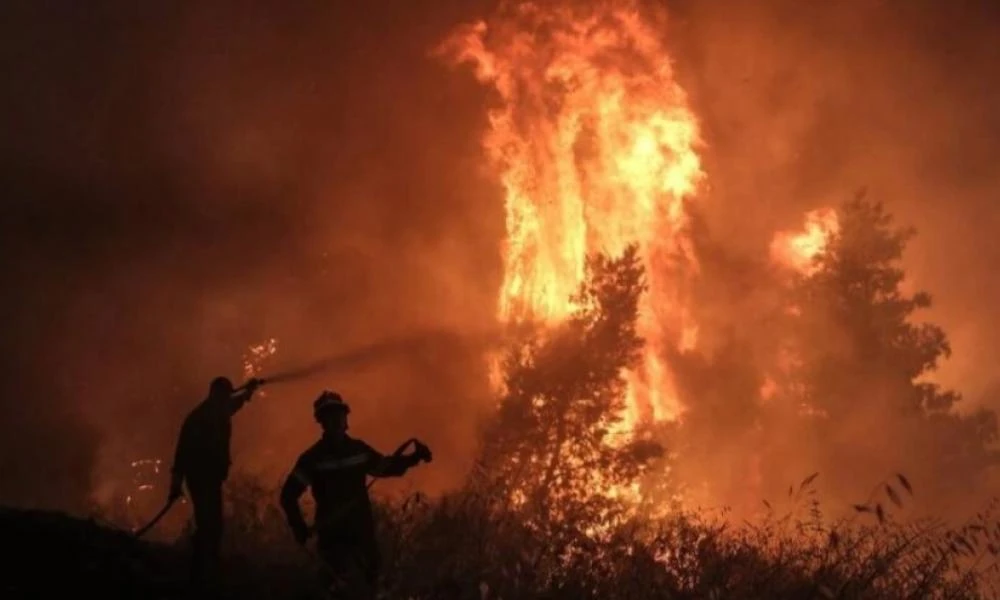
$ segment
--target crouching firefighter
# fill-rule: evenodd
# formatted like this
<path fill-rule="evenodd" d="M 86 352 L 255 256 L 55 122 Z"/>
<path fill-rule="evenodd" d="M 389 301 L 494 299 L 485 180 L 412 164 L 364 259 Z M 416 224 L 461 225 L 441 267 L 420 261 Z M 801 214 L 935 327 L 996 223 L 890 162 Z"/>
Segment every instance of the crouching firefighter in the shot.
<path fill-rule="evenodd" d="M 170 503 L 182 496 L 185 483 L 192 503 L 195 527 L 190 575 L 195 588 L 212 588 L 217 582 L 218 569 L 223 531 L 223 484 L 228 477 L 230 462 L 231 417 L 249 400 L 262 382 L 254 378 L 238 389 L 234 389 L 230 379 L 218 377 L 211 382 L 208 396 L 187 415 L 179 434 L 172 471 Z"/>
<path fill-rule="evenodd" d="M 399 477 L 420 462 L 430 462 L 431 451 L 419 441 L 410 440 L 391 456 L 384 456 L 362 441 L 347 435 L 349 407 L 337 393 L 324 391 L 314 403 L 314 417 L 323 430 L 322 438 L 299 457 L 281 492 L 281 503 L 296 541 L 303 546 L 314 531 L 317 536 L 317 551 L 324 564 L 324 579 L 332 598 L 374 598 L 380 566 L 380 557 L 375 536 L 375 526 L 366 477 Z M 311 489 L 315 504 L 315 525 L 311 530 L 306 524 L 298 501 L 307 488 Z M 411 441 L 416 448 L 409 454 L 402 454 Z"/>

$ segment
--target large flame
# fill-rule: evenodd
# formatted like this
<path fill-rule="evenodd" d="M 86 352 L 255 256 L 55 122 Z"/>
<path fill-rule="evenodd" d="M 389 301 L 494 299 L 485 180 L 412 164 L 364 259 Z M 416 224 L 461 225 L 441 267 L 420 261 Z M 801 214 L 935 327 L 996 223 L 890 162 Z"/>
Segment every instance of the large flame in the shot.
<path fill-rule="evenodd" d="M 490 127 L 483 143 L 506 191 L 505 273 L 500 296 L 500 319 L 508 321 L 530 318 L 558 322 L 574 310 L 570 300 L 583 279 L 586 255 L 598 252 L 618 254 L 629 244 L 637 244 L 646 268 L 648 291 L 641 300 L 639 330 L 646 341 L 644 364 L 630 374 L 626 428 L 638 421 L 674 418 L 679 410 L 668 369 L 662 357 L 668 345 L 685 349 L 694 347 L 698 331 L 685 305 L 685 282 L 697 272 L 697 263 L 684 232 L 687 222 L 685 201 L 692 196 L 703 176 L 698 154 L 699 128 L 653 22 L 630 0 L 580 6 L 526 3 L 506 4 L 494 19 L 463 27 L 443 48 L 458 61 L 473 63 L 478 79 L 496 90 L 500 102 L 489 114 Z"/>

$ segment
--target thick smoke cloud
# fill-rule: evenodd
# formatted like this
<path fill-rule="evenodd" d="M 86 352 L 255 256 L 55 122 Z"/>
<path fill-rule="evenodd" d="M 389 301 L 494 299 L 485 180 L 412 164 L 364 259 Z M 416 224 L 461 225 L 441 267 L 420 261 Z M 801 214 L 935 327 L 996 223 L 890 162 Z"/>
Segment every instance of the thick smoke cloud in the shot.
<path fill-rule="evenodd" d="M 791 1 L 702 3 L 679 0 L 672 4 L 674 20 L 670 36 L 678 55 L 678 69 L 706 129 L 707 165 L 713 187 L 707 198 L 714 238 L 727 239 L 733 248 L 760 254 L 774 230 L 801 226 L 801 211 L 838 202 L 865 186 L 873 197 L 884 200 L 902 223 L 916 227 L 919 234 L 910 247 L 905 264 L 915 289 L 927 289 L 935 297 L 935 307 L 926 317 L 943 325 L 952 337 L 955 357 L 942 368 L 941 379 L 966 393 L 969 405 L 982 403 L 998 381 L 993 366 L 1000 354 L 1000 323 L 993 308 L 998 292 L 993 266 L 1000 260 L 1000 248 L 993 240 L 1000 215 L 995 200 L 1000 178 L 992 167 L 1000 142 L 1000 116 L 995 109 L 1000 88 L 990 74 L 999 52 L 994 41 L 1000 27 L 996 7 L 987 2 L 872 2 L 804 3 Z"/>
<path fill-rule="evenodd" d="M 485 93 L 471 80 L 429 59 L 427 53 L 452 27 L 489 12 L 488 2 L 391 3 L 356 9 L 348 3 L 202 3 L 170 6 L 107 0 L 87 3 L 6 3 L 0 23 L 0 65 L 7 90 L 0 97 L 0 178 L 4 195 L 0 241 L 5 275 L 0 454 L 0 501 L 78 507 L 133 457 L 168 456 L 177 425 L 216 373 L 237 377 L 246 347 L 271 337 L 280 340 L 274 366 L 291 366 L 379 340 L 403 339 L 423 331 L 481 331 L 494 314 L 504 213 L 500 192 L 483 167 L 479 138 L 485 126 Z M 863 185 L 920 232 L 906 260 L 913 286 L 933 292 L 937 304 L 928 316 L 951 333 L 955 355 L 939 376 L 979 404 L 997 387 L 1000 323 L 992 307 L 1000 286 L 992 271 L 1000 261 L 994 161 L 998 148 L 996 11 L 986 2 L 703 2 L 673 0 L 668 36 L 682 81 L 703 123 L 710 188 L 698 202 L 706 236 L 717 248 L 716 265 L 732 284 L 707 293 L 717 304 L 707 307 L 719 332 L 773 299 L 755 296 L 755 278 L 774 230 L 800 226 L 803 210 L 836 203 Z M 414 433 L 430 440 L 440 457 L 419 484 L 441 490 L 461 477 L 485 400 L 485 373 L 467 341 L 436 337 L 418 353 L 393 353 L 351 371 L 272 389 L 237 418 L 236 462 L 276 478 L 315 434 L 307 405 L 322 386 L 339 388 L 355 406 L 354 430 L 387 450 Z"/>
<path fill-rule="evenodd" d="M 908 291 L 929 290 L 936 301 L 934 307 L 918 316 L 943 326 L 950 335 L 954 354 L 934 378 L 966 395 L 958 410 L 1000 406 L 995 394 L 998 321 L 993 308 L 1000 249 L 992 241 L 1000 213 L 994 201 L 1000 182 L 991 165 L 998 149 L 996 98 L 1000 90 L 988 73 L 998 56 L 994 40 L 1000 23 L 996 9 L 987 3 L 883 2 L 810 3 L 785 1 L 706 3 L 673 1 L 670 39 L 678 59 L 678 71 L 704 127 L 710 188 L 696 203 L 703 220 L 699 234 L 708 249 L 702 302 L 707 344 L 720 343 L 717 367 L 729 375 L 698 384 L 698 371 L 684 364 L 682 378 L 700 390 L 699 402 L 711 402 L 720 393 L 726 400 L 707 410 L 716 416 L 693 432 L 702 443 L 716 445 L 716 462 L 703 467 L 710 473 L 734 471 L 731 500 L 760 504 L 750 469 L 785 473 L 789 484 L 812 471 L 809 456 L 832 451 L 800 436 L 792 427 L 762 434 L 788 447 L 781 464 L 745 465 L 742 456 L 761 434 L 741 418 L 740 398 L 760 381 L 745 380 L 760 352 L 766 353 L 773 333 L 765 316 L 774 306 L 767 293 L 769 272 L 761 263 L 775 230 L 801 228 L 804 211 L 838 204 L 863 187 L 872 198 L 884 201 L 900 223 L 919 230 L 904 259 Z M 862 457 L 841 456 L 847 469 L 854 469 L 858 490 L 837 489 L 837 500 L 845 502 L 867 489 L 890 469 L 912 464 L 922 481 L 932 482 L 936 474 L 921 470 L 917 454 L 883 415 L 859 413 L 842 428 L 863 441 Z M 729 364 L 725 342 L 734 331 L 744 360 Z"/>
<path fill-rule="evenodd" d="M 82 508 L 92 488 L 104 493 L 129 474 L 129 460 L 156 456 L 168 460 L 179 420 L 203 395 L 212 375 L 241 376 L 241 358 L 248 346 L 272 337 L 279 341 L 273 367 L 287 367 L 377 341 L 413 338 L 421 333 L 474 331 L 487 324 L 494 311 L 503 207 L 478 166 L 482 118 L 473 87 L 426 58 L 426 50 L 463 15 L 442 4 L 433 15 L 404 2 L 375 11 L 331 5 L 254 6 L 229 1 L 178 6 L 101 2 L 84 5 L 7 4 L 3 25 L 4 81 L 0 162 L 4 199 L 2 242 L 6 276 L 4 300 L 3 501 Z M 440 459 L 422 475 L 425 488 L 440 489 L 460 477 L 485 395 L 485 375 L 476 347 L 438 334 L 412 351 L 390 353 L 345 372 L 272 388 L 236 419 L 235 461 L 252 471 L 279 476 L 317 433 L 308 406 L 323 386 L 340 390 L 355 405 L 354 431 L 387 450 L 414 433 L 433 443 Z"/>

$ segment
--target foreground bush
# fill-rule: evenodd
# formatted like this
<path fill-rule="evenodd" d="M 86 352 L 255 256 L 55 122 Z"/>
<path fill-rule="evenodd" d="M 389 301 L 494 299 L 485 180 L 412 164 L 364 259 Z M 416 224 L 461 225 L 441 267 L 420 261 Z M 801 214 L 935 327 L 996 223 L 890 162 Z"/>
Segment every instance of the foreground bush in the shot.
<path fill-rule="evenodd" d="M 497 509 L 485 493 L 466 490 L 432 502 L 418 495 L 377 504 L 380 541 L 385 563 L 381 597 L 396 599 L 496 599 L 822 598 L 934 598 L 958 600 L 993 597 L 1000 529 L 992 506 L 957 528 L 937 521 L 897 522 L 881 505 L 861 506 L 853 517 L 826 525 L 815 504 L 753 523 L 735 523 L 703 513 L 677 513 L 652 525 L 630 521 L 591 537 L 566 525 L 540 537 L 532 520 L 511 509 Z M 101 524 L 50 513 L 0 510 L 0 536 L 9 551 L 3 578 L 4 598 L 56 597 L 67 592 L 111 598 L 183 598 L 188 544 L 184 536 L 173 544 L 139 543 L 126 533 Z M 319 565 L 310 549 L 295 546 L 274 503 L 274 491 L 236 480 L 231 488 L 225 566 L 228 598 L 318 598 Z M 59 576 L 38 578 L 39 564 L 55 570 Z"/>
<path fill-rule="evenodd" d="M 539 537 L 532 520 L 511 509 L 497 509 L 489 494 L 466 490 L 432 502 L 419 495 L 377 504 L 381 546 L 384 555 L 383 598 L 444 598 L 605 598 L 638 599 L 671 598 L 993 598 L 990 584 L 995 574 L 1000 527 L 989 509 L 960 527 L 947 527 L 942 521 L 897 522 L 881 507 L 859 506 L 856 516 L 827 526 L 814 503 L 806 510 L 765 517 L 757 523 L 730 524 L 724 516 L 710 517 L 696 513 L 677 513 L 654 524 L 629 521 L 596 537 L 566 526 Z M 305 551 L 295 547 L 272 500 L 276 495 L 256 486 L 234 486 L 229 545 L 232 560 L 281 580 L 274 585 L 253 584 L 254 597 L 279 597 L 293 587 L 303 593 L 311 587 L 317 566 Z"/>

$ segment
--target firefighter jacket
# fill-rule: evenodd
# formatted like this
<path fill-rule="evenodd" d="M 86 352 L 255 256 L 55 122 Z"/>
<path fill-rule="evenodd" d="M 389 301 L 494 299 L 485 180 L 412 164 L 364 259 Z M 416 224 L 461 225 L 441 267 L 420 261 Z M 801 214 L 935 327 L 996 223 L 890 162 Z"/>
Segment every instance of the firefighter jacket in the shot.
<path fill-rule="evenodd" d="M 227 478 L 231 462 L 230 445 L 232 428 L 231 418 L 243 405 L 249 397 L 249 393 L 244 392 L 230 398 L 209 398 L 198 405 L 186 418 L 182 426 L 177 443 L 172 471 L 175 478 L 202 483 L 221 482 Z"/>
<path fill-rule="evenodd" d="M 416 455 L 396 456 L 384 456 L 364 442 L 345 435 L 340 440 L 325 436 L 300 456 L 282 491 L 282 505 L 293 530 L 305 530 L 305 524 L 297 499 L 309 488 L 315 501 L 315 519 L 317 532 L 322 537 L 326 535 L 339 537 L 366 538 L 374 535 L 374 523 L 371 504 L 366 483 L 366 477 L 399 477 L 419 461 Z"/>

